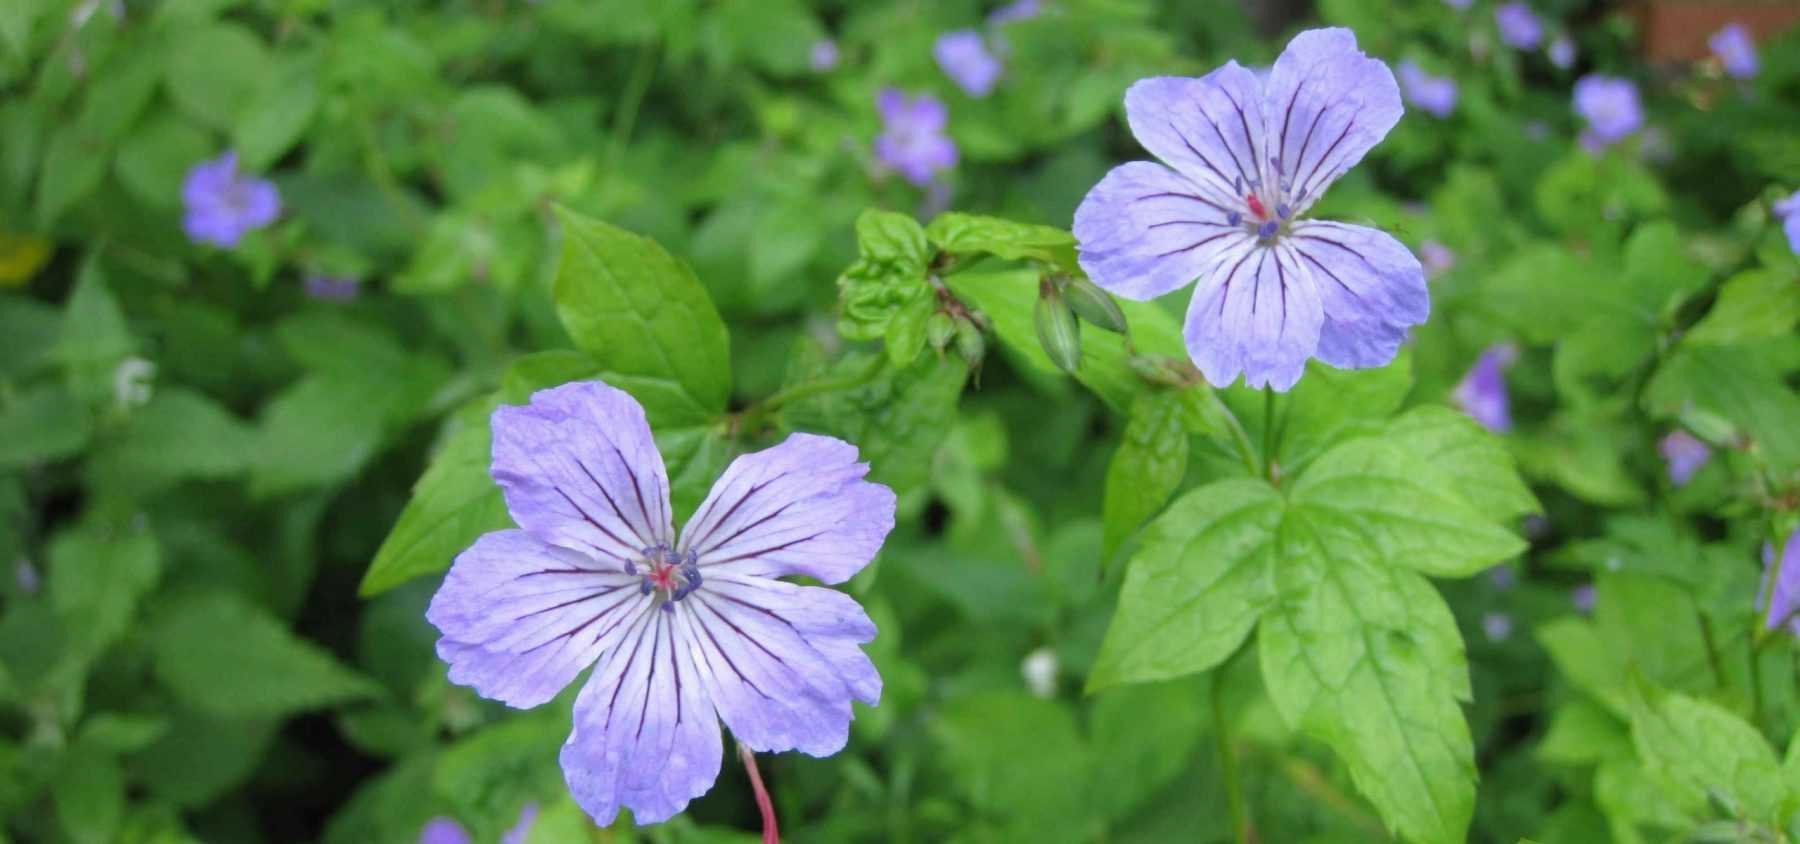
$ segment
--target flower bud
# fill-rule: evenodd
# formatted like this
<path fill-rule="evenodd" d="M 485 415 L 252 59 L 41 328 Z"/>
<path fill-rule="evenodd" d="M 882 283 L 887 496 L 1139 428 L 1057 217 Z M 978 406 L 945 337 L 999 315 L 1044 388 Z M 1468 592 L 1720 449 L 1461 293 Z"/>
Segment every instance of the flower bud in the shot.
<path fill-rule="evenodd" d="M 1055 285 L 1046 280 L 1040 283 L 1040 296 L 1035 309 L 1035 327 L 1041 345 L 1051 361 L 1067 372 L 1074 374 L 1080 368 L 1080 356 L 1079 323 L 1065 298 Z"/>
<path fill-rule="evenodd" d="M 1085 277 L 1076 276 L 1068 278 L 1061 288 L 1071 308 L 1082 319 L 1099 328 L 1116 333 L 1125 333 L 1127 329 L 1126 317 L 1114 299 L 1107 293 Z"/>
<path fill-rule="evenodd" d="M 927 340 L 933 349 L 942 353 L 955 338 L 957 328 L 955 320 L 948 314 L 941 310 L 932 314 L 929 318 L 926 325 Z"/>
<path fill-rule="evenodd" d="M 955 342 L 957 351 L 971 367 L 979 367 L 985 355 L 985 338 L 982 331 L 977 324 L 969 320 L 958 320 L 956 324 Z"/>

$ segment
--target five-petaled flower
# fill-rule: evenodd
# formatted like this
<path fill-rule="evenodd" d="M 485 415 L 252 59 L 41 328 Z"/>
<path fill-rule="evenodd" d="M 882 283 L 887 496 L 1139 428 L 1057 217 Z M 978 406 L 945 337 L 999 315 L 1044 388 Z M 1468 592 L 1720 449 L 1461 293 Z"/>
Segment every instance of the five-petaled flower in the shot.
<path fill-rule="evenodd" d="M 1693 477 L 1712 457 L 1711 448 L 1703 441 L 1684 430 L 1676 430 L 1667 435 L 1658 442 L 1658 450 L 1666 462 L 1668 474 L 1673 484 L 1678 487 L 1686 485 Z"/>
<path fill-rule="evenodd" d="M 877 158 L 884 164 L 897 170 L 911 183 L 922 187 L 929 184 L 936 172 L 954 167 L 958 160 L 958 148 L 944 133 L 948 120 L 948 111 L 942 102 L 926 93 L 911 97 L 889 87 L 878 94 L 876 106 L 885 130 L 875 141 L 874 148 Z"/>
<path fill-rule="evenodd" d="M 227 248 L 235 247 L 245 233 L 271 224 L 280 214 L 279 193 L 274 185 L 267 181 L 244 176 L 239 173 L 236 152 L 226 152 L 220 158 L 199 163 L 189 170 L 183 182 L 182 195 L 185 208 L 184 228 L 191 240 Z"/>
<path fill-rule="evenodd" d="M 1759 63 L 1754 41 L 1745 26 L 1733 21 L 1709 37 L 1708 46 L 1718 58 L 1725 72 L 1734 77 L 1742 79 L 1752 78 L 1758 73 Z"/>
<path fill-rule="evenodd" d="M 577 802 L 601 825 L 628 806 L 639 823 L 665 821 L 710 788 L 721 769 L 721 718 L 739 742 L 757 751 L 799 750 L 818 757 L 835 753 L 847 743 L 852 698 L 874 704 L 882 681 L 861 647 L 877 630 L 857 602 L 839 591 L 777 580 L 795 574 L 839 584 L 868 564 L 893 526 L 895 496 L 887 487 L 868 482 L 854 446 L 830 437 L 801 434 L 732 462 L 678 536 L 673 528 L 669 482 L 642 408 L 627 393 L 595 380 L 539 391 L 523 406 L 502 406 L 493 414 L 493 475 L 519 528 L 488 533 L 459 555 L 427 611 L 451 680 L 519 709 L 548 702 L 590 665 L 596 666 L 574 702 L 574 728 L 560 755 L 565 778 Z"/>
<path fill-rule="evenodd" d="M 1433 76 L 1412 60 L 1404 60 L 1397 67 L 1397 74 L 1407 101 L 1433 115 L 1440 118 L 1448 117 L 1454 110 L 1459 90 L 1454 80 L 1447 77 Z"/>
<path fill-rule="evenodd" d="M 940 68 L 970 97 L 982 98 L 991 94 L 1003 71 L 1003 64 L 989 49 L 981 34 L 971 28 L 942 34 L 934 44 L 933 55 Z"/>
<path fill-rule="evenodd" d="M 1303 219 L 1308 208 L 1395 125 L 1403 111 L 1396 81 L 1386 65 L 1358 51 L 1354 35 L 1347 29 L 1323 29 L 1299 33 L 1278 58 L 1265 83 L 1234 61 L 1201 78 L 1158 77 L 1137 81 L 1126 94 L 1126 115 L 1137 140 L 1167 165 L 1136 161 L 1115 168 L 1089 192 L 1074 215 L 1082 269 L 1101 287 L 1129 299 L 1153 299 L 1198 279 L 1183 329 L 1190 356 L 1210 383 L 1227 386 L 1242 373 L 1247 384 L 1285 390 L 1296 384 L 1311 356 L 1338 368 L 1383 366 L 1394 358 L 1409 326 L 1424 322 L 1430 306 L 1421 262 L 1396 239 L 1371 227 Z"/>

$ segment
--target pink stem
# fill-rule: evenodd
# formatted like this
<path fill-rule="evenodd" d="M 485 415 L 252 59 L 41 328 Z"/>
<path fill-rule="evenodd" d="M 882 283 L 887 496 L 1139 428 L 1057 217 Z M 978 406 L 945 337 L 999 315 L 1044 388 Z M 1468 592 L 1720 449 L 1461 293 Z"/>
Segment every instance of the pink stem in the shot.
<path fill-rule="evenodd" d="M 776 814 L 769 794 L 762 779 L 752 749 L 738 741 L 738 754 L 748 774 L 763 821 L 763 844 L 781 844 Z"/>

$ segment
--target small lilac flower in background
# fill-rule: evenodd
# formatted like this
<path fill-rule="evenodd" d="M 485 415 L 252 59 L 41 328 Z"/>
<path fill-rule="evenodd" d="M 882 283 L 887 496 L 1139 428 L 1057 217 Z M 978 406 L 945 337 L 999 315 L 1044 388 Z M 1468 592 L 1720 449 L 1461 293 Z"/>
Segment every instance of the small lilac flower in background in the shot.
<path fill-rule="evenodd" d="M 1740 24 L 1733 21 L 1708 38 L 1708 46 L 1718 58 L 1726 73 L 1740 79 L 1747 79 L 1758 75 L 1759 63 L 1755 45 L 1747 30 Z"/>
<path fill-rule="evenodd" d="M 1419 252 L 1423 267 L 1428 277 L 1434 278 L 1453 267 L 1456 260 L 1456 254 L 1445 245 L 1435 240 L 1426 240 L 1420 244 Z"/>
<path fill-rule="evenodd" d="M 1483 633 L 1489 641 L 1498 643 L 1510 638 L 1513 630 L 1513 622 L 1510 616 L 1504 613 L 1493 612 L 1485 614 L 1482 620 Z"/>
<path fill-rule="evenodd" d="M 992 12 L 987 19 L 990 26 L 998 26 L 1009 23 L 1035 18 L 1043 13 L 1043 4 L 1038 0 L 1017 0 Z"/>
<path fill-rule="evenodd" d="M 1784 232 L 1790 245 L 1790 249 L 1796 254 L 1800 254 L 1800 190 L 1788 197 L 1775 203 L 1772 209 L 1774 216 L 1783 221 Z"/>
<path fill-rule="evenodd" d="M 1579 586 L 1571 591 L 1571 602 L 1578 612 L 1589 615 L 1597 604 L 1597 589 L 1592 583 Z"/>
<path fill-rule="evenodd" d="M 309 274 L 304 281 L 304 290 L 309 297 L 322 301 L 342 303 L 355 300 L 360 294 L 361 285 L 356 279 L 345 277 L 331 276 L 320 274 Z"/>
<path fill-rule="evenodd" d="M 472 844 L 472 838 L 465 828 L 451 818 L 437 817 L 426 824 L 418 840 L 418 844 Z M 539 806 L 534 802 L 524 806 L 514 827 L 507 831 L 500 840 L 500 844 L 524 844 L 539 813 Z"/>
<path fill-rule="evenodd" d="M 1397 65 L 1397 74 L 1407 101 L 1433 115 L 1440 118 L 1448 117 L 1453 111 L 1457 100 L 1457 84 L 1450 78 L 1432 76 L 1411 60 L 1405 60 Z"/>
<path fill-rule="evenodd" d="M 1370 227 L 1304 219 L 1307 209 L 1394 126 L 1403 112 L 1397 83 L 1386 65 L 1362 53 L 1348 29 L 1319 29 L 1297 34 L 1277 60 L 1265 84 L 1234 60 L 1201 78 L 1157 77 L 1139 80 L 1126 93 L 1125 106 L 1132 133 L 1162 164 L 1139 161 L 1115 167 L 1085 197 L 1073 217 L 1081 265 L 1096 284 L 1127 299 L 1150 300 L 1198 280 L 1183 329 L 1189 355 L 1210 384 L 1223 387 L 1242 376 L 1247 385 L 1285 391 L 1297 383 L 1310 357 L 1339 368 L 1381 367 L 1393 359 L 1410 326 L 1425 321 L 1430 305 L 1421 263 L 1396 238 Z"/>
<path fill-rule="evenodd" d="M 1459 10 L 1466 10 L 1471 7 L 1473 0 L 1444 0 L 1445 4 Z"/>
<path fill-rule="evenodd" d="M 1591 73 L 1577 81 L 1573 90 L 1575 111 L 1589 126 L 1582 139 L 1583 145 L 1592 150 L 1598 150 L 1622 140 L 1643 126 L 1644 116 L 1636 85 L 1631 80 Z"/>
<path fill-rule="evenodd" d="M 1510 2 L 1496 8 L 1495 17 L 1503 41 L 1518 50 L 1533 50 L 1539 46 L 1544 36 L 1544 29 L 1541 19 L 1525 2 Z"/>
<path fill-rule="evenodd" d="M 1766 542 L 1763 548 L 1764 570 L 1758 605 L 1766 610 L 1765 628 L 1773 631 L 1784 624 L 1800 636 L 1800 618 L 1795 615 L 1800 609 L 1800 530 L 1796 530 L 1786 541 L 1778 559 L 1774 548 Z"/>
<path fill-rule="evenodd" d="M 1511 343 L 1503 342 L 1488 347 L 1454 390 L 1452 396 L 1454 402 L 1478 423 L 1497 433 L 1506 433 L 1512 429 L 1508 393 L 1503 373 L 1518 357 L 1518 348 Z"/>
<path fill-rule="evenodd" d="M 1567 70 L 1573 66 L 1576 58 L 1576 48 L 1574 42 L 1564 33 L 1553 39 L 1548 46 L 1546 52 L 1551 63 L 1557 68 Z"/>
<path fill-rule="evenodd" d="M 826 38 L 814 42 L 809 51 L 809 65 L 812 71 L 819 73 L 829 72 L 837 67 L 841 57 L 839 47 L 832 39 Z"/>
<path fill-rule="evenodd" d="M 1666 462 L 1669 476 L 1673 484 L 1678 487 L 1686 485 L 1692 478 L 1711 458 L 1712 452 L 1707 444 L 1684 430 L 1675 430 L 1659 441 L 1658 450 Z"/>
<path fill-rule="evenodd" d="M 875 153 L 882 163 L 897 170 L 912 184 L 926 186 L 937 171 L 954 167 L 958 159 L 958 148 L 944 133 L 948 118 L 947 110 L 942 102 L 926 94 L 909 97 L 896 89 L 888 88 L 877 94 L 877 109 L 884 123 L 884 132 L 875 140 Z"/>
<path fill-rule="evenodd" d="M 185 207 L 184 228 L 191 240 L 226 248 L 234 247 L 247 232 L 269 225 L 280 215 L 280 200 L 276 187 L 267 181 L 239 175 L 236 152 L 227 152 L 219 158 L 195 165 L 185 177 L 182 194 Z"/>
<path fill-rule="evenodd" d="M 602 826 L 628 806 L 639 824 L 665 821 L 712 787 L 722 764 L 721 718 L 744 749 L 831 755 L 847 743 L 852 698 L 875 704 L 882 680 L 859 646 L 875 637 L 876 629 L 855 600 L 834 589 L 792 584 L 776 578 L 800 574 L 828 584 L 842 583 L 872 560 L 893 525 L 896 498 L 888 488 L 864 481 L 855 446 L 830 437 L 794 433 L 779 445 L 734 459 L 678 536 L 673 529 L 668 476 L 641 407 L 629 394 L 596 380 L 536 392 L 525 406 L 502 406 L 493 413 L 492 471 L 518 529 L 491 531 L 458 556 L 426 614 L 442 634 L 436 652 L 450 665 L 449 679 L 516 708 L 547 703 L 589 666 L 595 666 L 574 704 L 574 728 L 559 757 L 567 783 L 578 804 Z"/>
<path fill-rule="evenodd" d="M 1504 565 L 1493 566 L 1489 571 L 1490 585 L 1497 591 L 1510 591 L 1517 583 L 1517 573 L 1511 568 Z"/>
<path fill-rule="evenodd" d="M 933 55 L 941 69 L 968 95 L 978 98 L 986 97 L 992 92 L 1000 77 L 1003 69 L 1001 62 L 989 50 L 981 35 L 974 30 L 960 30 L 941 35 L 934 44 Z"/>

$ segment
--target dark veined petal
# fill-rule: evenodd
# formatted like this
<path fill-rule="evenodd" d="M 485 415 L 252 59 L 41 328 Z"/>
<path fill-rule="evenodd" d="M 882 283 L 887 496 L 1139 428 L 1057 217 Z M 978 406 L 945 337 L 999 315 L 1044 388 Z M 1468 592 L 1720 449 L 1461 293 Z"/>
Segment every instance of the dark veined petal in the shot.
<path fill-rule="evenodd" d="M 1393 359 L 1410 326 L 1424 322 L 1429 314 L 1429 296 L 1422 264 L 1403 244 L 1385 232 L 1369 227 L 1322 221 L 1308 221 L 1297 224 L 1286 241 L 1296 251 L 1301 268 L 1312 276 L 1325 310 L 1318 351 L 1319 360 L 1340 368 L 1382 367 Z"/>
<path fill-rule="evenodd" d="M 473 688 L 482 695 L 522 709 L 549 701 L 594 660 L 601 646 L 600 637 L 621 620 L 640 611 L 647 599 L 638 593 L 639 580 L 608 568 L 573 551 L 550 545 L 521 530 L 503 530 L 484 535 L 458 556 L 427 611 L 427 619 L 443 634 L 437 645 L 438 655 L 450 665 L 449 680 Z"/>
<path fill-rule="evenodd" d="M 672 536 L 669 490 L 665 469 L 640 405 L 628 394 L 597 380 L 572 383 L 534 393 L 526 406 L 502 406 L 493 413 L 493 477 L 501 486 L 514 521 L 542 541 L 600 556 L 621 569 L 648 547 L 669 542 Z"/>
<path fill-rule="evenodd" d="M 757 751 L 800 750 L 816 757 L 839 751 L 847 741 L 852 697 L 873 701 L 880 693 L 880 679 L 855 644 L 872 639 L 875 629 L 854 601 L 830 589 L 805 587 L 752 577 L 708 578 L 705 587 L 689 596 L 676 616 L 691 632 L 698 667 L 717 711 L 736 738 Z"/>
<path fill-rule="evenodd" d="M 831 584 L 844 581 L 862 569 L 875 555 L 894 524 L 895 496 L 887 487 L 862 480 L 869 467 L 859 461 L 856 447 L 831 437 L 797 433 L 775 447 L 738 457 L 726 470 L 683 531 L 680 548 L 695 553 L 707 579 L 732 573 L 765 576 L 806 575 Z"/>
<path fill-rule="evenodd" d="M 1073 231 L 1080 245 L 1080 264 L 1095 283 L 1116 294 L 1135 300 L 1149 300 L 1187 285 L 1228 250 L 1255 238 L 1242 227 L 1228 222 L 1228 213 L 1196 183 L 1174 170 L 1152 162 L 1131 162 L 1115 168 L 1087 194 L 1075 213 Z"/>
<path fill-rule="evenodd" d="M 566 781 L 578 804 L 602 827 L 612 822 L 621 807 L 629 807 L 637 823 L 664 822 L 712 787 L 721 768 L 722 744 L 717 718 L 692 659 L 693 645 L 678 618 L 691 599 L 674 612 L 645 608 L 623 626 L 577 698 L 574 709 L 574 728 L 559 757 Z"/>
<path fill-rule="evenodd" d="M 1262 84 L 1253 73 L 1232 61 L 1201 78 L 1153 77 L 1137 81 L 1127 91 L 1125 101 L 1128 121 L 1135 137 L 1147 150 L 1191 180 L 1209 200 L 1216 203 L 1221 214 L 1242 208 L 1249 187 L 1262 183 L 1266 174 Z"/>
<path fill-rule="evenodd" d="M 1248 386 L 1286 391 L 1299 380 L 1307 360 L 1317 349 L 1323 317 L 1321 302 L 1311 277 L 1299 268 L 1300 259 L 1285 239 L 1273 245 L 1252 245 L 1229 254 L 1203 276 L 1189 307 L 1183 332 L 1190 355 L 1210 383 L 1219 387 L 1229 386 L 1241 372 Z"/>
<path fill-rule="evenodd" d="M 1311 206 L 1334 180 L 1355 164 L 1393 128 L 1403 112 L 1398 85 L 1387 65 L 1359 51 L 1353 32 L 1343 28 L 1306 30 L 1292 39 L 1276 62 L 1269 77 L 1267 106 L 1268 134 L 1290 204 L 1296 214 Z"/>

